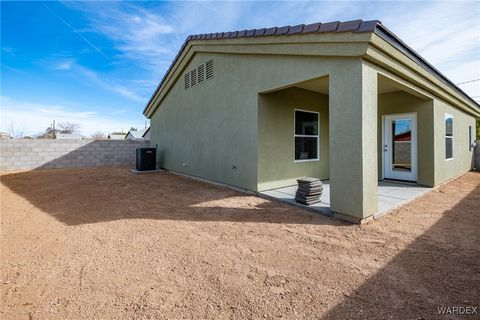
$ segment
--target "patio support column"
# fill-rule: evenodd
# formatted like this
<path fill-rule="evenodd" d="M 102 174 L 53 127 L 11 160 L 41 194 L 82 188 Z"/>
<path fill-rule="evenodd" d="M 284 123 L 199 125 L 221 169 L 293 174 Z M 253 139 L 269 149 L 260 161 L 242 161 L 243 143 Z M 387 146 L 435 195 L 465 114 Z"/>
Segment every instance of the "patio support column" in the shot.
<path fill-rule="evenodd" d="M 329 165 L 330 175 L 330 200 L 331 210 L 340 218 L 356 222 L 375 214 L 378 210 L 377 130 L 377 72 L 360 60 L 347 61 L 330 75 L 329 92 L 329 141 L 330 159 Z"/>

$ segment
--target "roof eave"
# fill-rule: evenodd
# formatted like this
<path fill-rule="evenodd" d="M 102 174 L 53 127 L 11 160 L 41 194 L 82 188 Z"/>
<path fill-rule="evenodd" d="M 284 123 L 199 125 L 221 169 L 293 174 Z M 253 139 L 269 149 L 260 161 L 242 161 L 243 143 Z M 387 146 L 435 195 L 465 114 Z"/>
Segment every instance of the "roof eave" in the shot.
<path fill-rule="evenodd" d="M 471 103 L 478 112 L 480 112 L 480 104 L 473 99 L 438 70 L 424 59 L 414 50 L 405 43 L 379 21 L 377 20 L 367 21 L 356 20 L 342 23 L 336 22 L 328 23 L 322 25 L 330 25 L 335 24 L 334 30 L 328 30 L 328 32 L 366 32 L 375 34 L 390 44 L 443 83 L 451 88 Z M 263 29 L 256 29 L 232 32 L 191 35 L 187 37 L 173 61 L 144 108 L 143 113 L 146 117 L 151 117 L 150 110 L 156 96 L 169 75 L 172 71 L 191 40 L 196 41 L 200 41 L 240 38 L 239 34 L 243 33 L 242 37 L 248 37 L 249 31 L 252 37 L 256 37 L 258 32 L 260 37 L 274 36 L 288 34 L 290 29 L 296 30 L 294 34 L 304 34 L 306 29 L 317 24 L 305 25 L 291 26 L 277 28 Z M 353 23 L 358 23 L 356 31 L 348 29 L 349 25 Z M 320 23 L 317 30 L 309 33 L 321 32 Z M 272 34 L 268 34 L 270 29 L 275 29 Z M 345 26 L 345 30 L 341 30 L 341 25 Z M 280 29 L 282 33 L 278 33 Z"/>
<path fill-rule="evenodd" d="M 469 101 L 480 111 L 480 104 L 473 99 L 444 75 L 437 69 L 422 57 L 418 53 L 399 38 L 392 32 L 382 24 L 380 22 L 375 29 L 374 33 L 397 49 L 438 79 L 439 80 L 446 85 L 452 88 Z"/>
<path fill-rule="evenodd" d="M 303 24 L 292 26 L 288 26 L 256 29 L 237 31 L 191 35 L 186 38 L 177 54 L 173 60 L 165 74 L 147 103 L 143 111 L 144 116 L 148 116 L 148 111 L 158 92 L 185 49 L 191 40 L 199 40 L 230 39 L 250 37 L 267 37 L 285 35 L 292 35 L 316 33 L 327 33 L 331 32 L 342 33 L 346 32 L 361 33 L 372 33 L 376 28 L 380 21 L 376 20 L 363 21 L 359 19 L 355 20 L 343 22 L 336 21 L 325 23 L 314 23 L 305 25 Z"/>

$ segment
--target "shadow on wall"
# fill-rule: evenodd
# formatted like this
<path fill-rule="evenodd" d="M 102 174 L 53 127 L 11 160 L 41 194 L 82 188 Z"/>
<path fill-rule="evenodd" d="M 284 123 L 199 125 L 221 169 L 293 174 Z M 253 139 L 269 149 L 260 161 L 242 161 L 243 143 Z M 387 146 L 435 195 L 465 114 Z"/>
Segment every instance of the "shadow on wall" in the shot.
<path fill-rule="evenodd" d="M 86 144 L 37 167 L 36 169 L 70 168 L 94 167 L 99 166 L 131 165 L 134 166 L 136 157 L 136 148 L 149 146 L 143 142 L 139 143 L 134 141 L 121 141 L 95 140 Z"/>
<path fill-rule="evenodd" d="M 344 301 L 329 311 L 322 319 L 452 319 L 464 316 L 440 315 L 437 308 L 443 306 L 448 307 L 461 306 L 480 307 L 480 237 L 479 233 L 480 221 L 480 213 L 478 205 L 480 201 L 480 185 L 466 197 L 450 210 L 445 212 L 442 218 L 396 256 L 382 269 L 360 286 L 353 294 L 346 297 Z"/>
<path fill-rule="evenodd" d="M 150 146 L 148 141 L 106 140 L 13 140 L 0 143 L 1 151 L 1 161 L 0 170 L 6 171 L 13 170 L 74 168 L 119 165 L 135 165 L 135 152 L 136 148 Z"/>
<path fill-rule="evenodd" d="M 289 223 L 345 226 L 350 224 L 332 220 L 327 217 L 312 213 L 283 204 L 244 194 L 224 187 L 220 187 L 170 173 L 162 172 L 134 175 L 125 167 L 106 167 L 95 169 L 66 169 L 19 172 L 1 176 L 1 183 L 12 191 L 27 200 L 36 207 L 66 224 L 71 226 L 112 221 L 123 219 L 146 219 L 192 221 L 227 221 L 245 223 Z"/>

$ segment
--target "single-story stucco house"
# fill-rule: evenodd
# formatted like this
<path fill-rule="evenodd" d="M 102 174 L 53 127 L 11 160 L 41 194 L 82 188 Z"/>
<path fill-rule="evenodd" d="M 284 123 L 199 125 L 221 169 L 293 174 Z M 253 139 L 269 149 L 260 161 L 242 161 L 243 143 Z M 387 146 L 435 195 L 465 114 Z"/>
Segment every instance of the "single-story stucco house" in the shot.
<path fill-rule="evenodd" d="M 472 168 L 475 119 L 480 117 L 480 106 L 466 94 L 378 21 L 346 21 L 194 35 L 188 37 L 143 112 L 151 121 L 151 145 L 156 146 L 160 166 L 169 170 L 257 192 L 295 184 L 298 177 L 307 176 L 330 180 L 330 209 L 347 220 L 360 221 L 377 212 L 378 180 L 387 179 L 403 180 L 426 186 L 435 186 Z"/>

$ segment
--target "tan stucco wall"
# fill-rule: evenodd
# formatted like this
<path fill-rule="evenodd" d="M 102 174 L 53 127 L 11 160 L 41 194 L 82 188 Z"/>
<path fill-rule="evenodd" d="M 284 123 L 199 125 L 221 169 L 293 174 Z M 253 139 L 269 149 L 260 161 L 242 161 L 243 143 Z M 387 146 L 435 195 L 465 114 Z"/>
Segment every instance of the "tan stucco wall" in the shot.
<path fill-rule="evenodd" d="M 434 104 L 435 148 L 435 185 L 455 177 L 468 171 L 473 168 L 473 150 L 469 150 L 468 146 L 469 142 L 469 132 L 468 125 L 472 126 L 473 136 L 475 133 L 475 118 L 472 116 L 442 101 L 435 100 Z M 449 160 L 445 160 L 445 112 L 454 116 L 453 151 L 453 159 Z"/>
<path fill-rule="evenodd" d="M 329 151 L 328 140 L 328 96 L 311 91 L 298 88 L 291 88 L 259 96 L 258 115 L 259 119 L 258 136 L 258 191 L 287 186 L 295 185 L 297 177 L 308 176 L 324 179 L 328 178 Z M 294 162 L 294 109 L 319 112 L 320 134 L 319 160 L 304 162 Z"/>
<path fill-rule="evenodd" d="M 418 184 L 429 186 L 434 186 L 434 151 L 433 116 L 433 100 L 429 100 L 421 99 L 403 91 L 389 93 L 379 95 L 378 107 L 378 175 L 381 179 L 383 170 L 382 161 L 383 152 L 382 137 L 383 132 L 382 127 L 382 116 L 406 113 L 416 113 L 417 117 L 417 170 Z"/>

